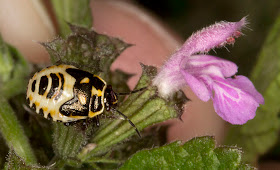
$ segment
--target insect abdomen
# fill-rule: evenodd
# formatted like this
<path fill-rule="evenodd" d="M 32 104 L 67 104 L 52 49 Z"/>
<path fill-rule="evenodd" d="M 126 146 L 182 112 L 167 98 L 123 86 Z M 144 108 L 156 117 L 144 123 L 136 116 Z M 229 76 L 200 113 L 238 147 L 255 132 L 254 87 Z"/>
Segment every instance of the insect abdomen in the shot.
<path fill-rule="evenodd" d="M 78 118 L 72 118 L 62 115 L 59 111 L 59 107 L 64 103 L 73 98 L 73 87 L 76 80 L 65 71 L 68 68 L 74 68 L 76 67 L 65 65 L 60 65 L 58 66 L 52 66 L 42 70 L 42 71 L 36 73 L 30 80 L 28 85 L 27 94 L 27 101 L 29 101 L 29 106 L 36 111 L 36 113 L 40 114 L 46 118 L 53 119 L 53 121 L 60 121 L 65 122 L 74 121 Z"/>

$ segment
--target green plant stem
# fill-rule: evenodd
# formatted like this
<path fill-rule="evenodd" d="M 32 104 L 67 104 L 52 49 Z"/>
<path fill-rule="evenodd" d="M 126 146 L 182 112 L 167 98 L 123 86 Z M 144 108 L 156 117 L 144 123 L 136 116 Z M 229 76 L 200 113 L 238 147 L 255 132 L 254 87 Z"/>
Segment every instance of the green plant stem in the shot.
<path fill-rule="evenodd" d="M 91 132 L 92 131 L 92 127 L 88 127 L 85 132 L 80 130 L 75 126 L 66 126 L 61 123 L 54 123 L 54 148 L 55 152 L 60 158 L 61 159 L 66 160 L 70 157 L 74 158 L 77 154 L 82 146 L 86 143 L 87 143 L 88 136 Z"/>
<path fill-rule="evenodd" d="M 2 135 L 10 149 L 13 149 L 17 155 L 21 157 L 25 162 L 27 164 L 36 164 L 36 158 L 30 145 L 28 139 L 25 134 L 14 112 L 5 98 L 0 98 L 0 128 Z"/>

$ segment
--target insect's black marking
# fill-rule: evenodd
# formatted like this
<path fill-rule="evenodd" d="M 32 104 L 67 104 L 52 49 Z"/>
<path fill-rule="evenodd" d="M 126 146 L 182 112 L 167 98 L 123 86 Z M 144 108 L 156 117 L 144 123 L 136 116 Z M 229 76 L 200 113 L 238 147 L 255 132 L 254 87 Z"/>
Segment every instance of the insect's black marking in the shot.
<path fill-rule="evenodd" d="M 76 79 L 76 81 L 74 85 L 74 98 L 70 100 L 65 103 L 60 107 L 60 111 L 63 115 L 68 116 L 72 115 L 73 116 L 88 116 L 90 99 L 91 97 L 91 91 L 93 87 L 93 85 L 97 89 L 103 90 L 103 88 L 105 85 L 101 80 L 96 77 L 95 77 L 90 73 L 82 70 L 70 68 L 66 69 L 67 70 L 65 71 Z M 92 100 L 92 105 L 91 110 L 94 110 L 94 112 L 102 110 L 101 97 Z M 82 95 L 87 98 L 86 99 L 86 103 L 85 104 L 81 104 L 81 103 L 78 99 L 78 95 Z M 80 83 L 80 81 L 86 77 L 90 79 L 89 83 Z M 99 101 L 95 102 L 95 100 Z M 96 102 L 97 104 L 95 107 Z"/>
<path fill-rule="evenodd" d="M 64 82 L 64 78 L 63 74 L 59 73 L 61 83 L 61 87 L 59 93 L 55 98 L 55 100 L 58 100 L 62 94 L 63 92 Z"/>
<path fill-rule="evenodd" d="M 94 87 L 97 89 L 95 90 L 101 90 L 102 91 L 105 85 L 104 82 L 97 77 L 92 77 L 91 84 L 95 86 Z"/>
<path fill-rule="evenodd" d="M 39 89 L 39 95 L 43 95 L 45 92 L 48 86 L 48 80 L 47 76 L 42 76 L 40 80 Z"/>
<path fill-rule="evenodd" d="M 101 90 L 102 92 L 105 85 L 105 83 L 97 77 L 94 77 L 91 73 L 81 70 L 70 68 L 65 71 L 76 79 L 76 82 L 73 88 L 83 92 L 89 95 L 88 97 L 87 95 L 87 102 L 85 106 L 84 104 L 85 107 L 89 108 L 89 104 L 91 95 L 93 95 L 92 99 L 91 97 L 92 102 L 90 103 L 92 103 L 90 107 L 92 112 L 97 112 L 102 110 L 103 108 L 101 97 L 96 96 L 96 94 L 91 94 L 91 91 L 93 87 L 97 89 L 95 90 Z M 88 116 L 88 109 L 86 111 L 82 113 L 80 112 L 75 112 L 71 115 L 84 116 Z M 86 77 L 90 79 L 89 83 L 84 83 L 80 84 L 80 81 Z M 75 90 L 74 91 L 75 94 Z"/>
<path fill-rule="evenodd" d="M 97 95 L 93 95 L 92 98 L 91 111 L 95 112 L 95 104 L 97 99 Z"/>
<path fill-rule="evenodd" d="M 59 79 L 57 75 L 53 73 L 50 74 L 52 80 L 52 84 L 50 89 L 47 95 L 47 99 L 48 97 L 49 99 L 53 97 L 53 96 L 59 89 L 58 90 L 59 84 Z"/>
<path fill-rule="evenodd" d="M 70 122 L 67 122 L 63 124 L 66 126 L 70 126 Z"/>
<path fill-rule="evenodd" d="M 98 98 L 98 102 L 99 104 L 96 110 L 99 111 L 101 111 L 102 110 L 102 106 L 101 101 L 102 103 L 101 98 L 102 100 L 101 96 L 99 97 Z"/>
<path fill-rule="evenodd" d="M 89 105 L 89 100 L 86 101 L 88 102 L 84 105 L 82 105 L 78 99 L 77 95 L 77 91 L 75 97 L 70 100 L 66 102 L 62 105 L 61 106 L 59 109 L 60 113 L 66 116 L 86 116 L 88 115 Z"/>
<path fill-rule="evenodd" d="M 101 111 L 103 107 L 101 101 L 101 97 L 96 96 L 98 95 L 93 95 L 92 100 L 91 110 L 92 112 L 96 112 Z"/>
<path fill-rule="evenodd" d="M 32 88 L 31 89 L 33 93 L 35 90 L 36 81 L 35 79 L 32 83 Z"/>
<path fill-rule="evenodd" d="M 78 101 L 77 98 L 74 97 L 74 98 L 66 102 L 62 105 L 61 105 L 59 109 L 60 113 L 64 115 L 65 116 L 70 116 L 73 110 L 74 111 L 76 110 L 73 108 L 72 107 L 73 104 Z"/>
<path fill-rule="evenodd" d="M 104 95 L 105 100 L 106 98 L 106 102 L 104 102 L 106 110 L 106 111 L 110 111 L 111 108 L 116 108 L 117 106 L 118 99 L 116 94 L 113 90 L 111 86 L 112 85 L 108 85 L 106 89 Z"/>
<path fill-rule="evenodd" d="M 27 99 L 27 103 L 29 106 L 30 102 L 30 99 L 28 97 Z"/>
<path fill-rule="evenodd" d="M 91 78 L 93 75 L 91 73 L 81 70 L 73 68 L 68 68 L 67 67 L 66 72 L 76 79 L 76 82 L 80 82 L 82 79 L 86 77 Z"/>
<path fill-rule="evenodd" d="M 102 91 L 105 85 L 104 82 L 97 77 L 94 77 L 93 74 L 90 73 L 82 70 L 72 68 L 68 68 L 67 70 L 66 68 L 66 72 L 72 76 L 76 79 L 76 84 L 77 84 L 83 79 L 87 77 L 88 79 L 89 77 L 90 82 L 85 84 L 88 84 L 91 89 L 91 86 L 94 86 L 97 90 L 101 90 Z M 84 84 L 86 83 L 81 83 Z"/>
<path fill-rule="evenodd" d="M 40 108 L 39 113 L 40 116 L 44 116 L 44 113 L 42 108 Z"/>
<path fill-rule="evenodd" d="M 66 126 L 72 126 L 76 124 L 77 122 L 78 121 L 75 121 L 71 122 L 67 122 L 63 124 Z"/>
<path fill-rule="evenodd" d="M 100 125 L 99 115 L 97 115 L 96 118 L 96 126 L 99 127 Z"/>
<path fill-rule="evenodd" d="M 31 107 L 32 110 L 36 110 L 36 105 L 33 103 Z"/>
<path fill-rule="evenodd" d="M 48 120 L 53 120 L 53 119 L 50 113 L 49 113 L 47 117 Z"/>

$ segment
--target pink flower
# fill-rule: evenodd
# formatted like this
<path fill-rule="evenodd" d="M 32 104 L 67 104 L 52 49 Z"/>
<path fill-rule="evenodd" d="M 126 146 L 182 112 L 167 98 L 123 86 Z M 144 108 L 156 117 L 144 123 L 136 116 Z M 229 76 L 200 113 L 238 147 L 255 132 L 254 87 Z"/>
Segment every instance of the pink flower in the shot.
<path fill-rule="evenodd" d="M 264 104 L 264 100 L 261 94 L 256 90 L 254 86 L 248 78 L 244 76 L 235 76 L 238 68 L 234 63 L 214 56 L 206 55 L 208 51 L 216 47 L 222 47 L 228 44 L 233 44 L 236 38 L 241 35 L 241 28 L 246 25 L 246 18 L 242 18 L 239 22 L 220 22 L 199 31 L 192 35 L 175 54 L 174 53 L 161 69 L 153 81 L 153 85 L 157 86 L 161 96 L 167 98 L 175 92 L 186 85 L 188 85 L 199 98 L 203 101 L 213 100 L 214 107 L 217 114 L 225 120 L 233 124 L 244 124 L 249 120 L 254 118 L 256 110 L 259 104 Z"/>

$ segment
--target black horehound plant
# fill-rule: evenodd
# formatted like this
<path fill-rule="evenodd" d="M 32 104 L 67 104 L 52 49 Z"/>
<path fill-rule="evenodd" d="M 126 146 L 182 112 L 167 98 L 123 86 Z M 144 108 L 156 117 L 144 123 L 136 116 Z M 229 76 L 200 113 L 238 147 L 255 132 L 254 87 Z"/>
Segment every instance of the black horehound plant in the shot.
<path fill-rule="evenodd" d="M 8 158 L 5 167 L 10 168 L 20 167 L 25 168 L 36 168 L 40 169 L 69 167 L 84 168 L 88 167 L 99 168 L 115 168 L 119 167 L 123 169 L 161 167 L 171 168 L 228 167 L 238 167 L 251 168 L 241 162 L 241 152 L 238 148 L 230 147 L 223 147 L 215 148 L 215 140 L 211 137 L 204 137 L 196 138 L 184 144 L 178 141 L 161 147 L 164 143 L 164 128 L 155 127 L 144 130 L 147 127 L 166 120 L 180 117 L 184 103 L 188 101 L 182 92 L 178 92 L 168 99 L 160 97 L 156 87 L 152 85 L 152 80 L 158 71 L 153 67 L 141 64 L 143 71 L 142 75 L 135 89 L 146 88 L 136 93 L 129 94 L 126 99 L 122 98 L 117 109 L 128 117 L 135 125 L 140 132 L 142 137 L 138 137 L 134 129 L 128 121 L 119 119 L 117 114 L 112 116 L 111 112 L 104 112 L 100 118 L 100 124 L 98 128 L 94 119 L 88 120 L 67 126 L 60 122 L 54 122 L 43 119 L 37 114 L 26 112 L 22 107 L 24 98 L 18 89 L 10 90 L 10 94 L 5 99 L 1 99 L 1 129 L 3 140 L 7 142 L 10 149 Z M 124 49 L 130 46 L 117 38 L 112 38 L 78 26 L 69 25 L 73 33 L 64 39 L 58 38 L 48 43 L 42 43 L 48 51 L 54 64 L 59 63 L 70 64 L 104 78 L 109 83 L 119 91 L 128 91 L 126 81 L 130 76 L 120 71 L 111 72 L 109 68 L 111 64 Z M 10 67 L 15 64 L 13 76 L 28 78 L 27 71 L 23 72 L 21 68 L 28 68 L 21 56 L 16 50 L 2 41 L 1 46 L 3 63 Z M 14 84 L 20 83 L 18 77 Z M 1 82 L 5 85 L 4 76 Z M 23 83 L 27 80 L 22 78 Z"/>
<path fill-rule="evenodd" d="M 134 93 L 128 93 L 127 98 L 120 96 L 116 113 L 104 110 L 97 121 L 94 117 L 65 126 L 62 122 L 56 122 L 42 118 L 28 107 L 25 101 L 25 89 L 30 75 L 32 75 L 26 62 L 16 49 L 8 45 L 1 39 L 1 49 L 0 90 L 1 94 L 0 105 L 0 128 L 2 136 L 0 140 L 4 147 L 0 148 L 2 168 L 11 169 L 52 169 L 75 168 L 112 169 L 118 168 L 123 169 L 234 169 L 252 169 L 252 167 L 243 163 L 241 159 L 242 151 L 236 147 L 216 147 L 214 138 L 209 136 L 195 138 L 185 143 L 178 141 L 168 144 L 165 139 L 166 127 L 160 127 L 155 124 L 174 118 L 180 118 L 183 110 L 183 105 L 188 101 L 184 94 L 179 90 L 184 84 L 188 84 L 202 100 L 213 99 L 218 114 L 227 121 L 238 124 L 252 118 L 251 110 L 256 109 L 261 100 L 254 88 L 244 89 L 238 86 L 243 83 L 248 84 L 248 79 L 241 77 L 230 78 L 236 68 L 233 63 L 212 56 L 196 55 L 198 53 L 205 53 L 212 48 L 234 43 L 234 38 L 240 36 L 240 29 L 246 23 L 244 18 L 240 22 L 232 23 L 224 22 L 213 25 L 193 35 L 178 52 L 174 54 L 158 73 L 157 68 L 141 64 L 142 74 L 134 90 L 142 89 Z M 119 70 L 111 71 L 110 66 L 119 55 L 127 48 L 132 46 L 119 39 L 100 34 L 87 28 L 70 24 L 72 22 L 78 24 L 87 12 L 79 16 L 78 2 L 69 0 L 69 4 L 65 6 L 61 5 L 61 1 L 53 1 L 56 13 L 60 19 L 64 17 L 63 11 L 72 10 L 71 15 L 59 22 L 62 38 L 57 38 L 50 42 L 41 43 L 49 52 L 52 64 L 56 65 L 60 64 L 71 65 L 100 77 L 114 88 L 117 93 L 130 92 L 126 82 L 131 75 L 125 73 Z M 219 90 L 227 90 L 220 85 L 224 83 L 240 89 L 244 94 L 246 98 L 252 101 L 253 105 L 249 111 L 250 115 L 243 117 L 239 114 L 235 118 L 233 115 L 237 110 L 229 110 L 230 114 L 226 114 L 220 96 Z M 222 70 L 221 74 L 210 74 L 212 69 L 207 70 L 208 66 Z M 140 139 L 135 130 L 135 126 L 141 135 Z M 224 71 L 226 67 L 231 68 L 229 72 Z M 35 65 L 32 73 L 38 70 Z M 206 71 L 199 73 L 199 69 Z M 214 91 L 218 95 L 213 95 L 212 91 Z M 129 119 L 122 120 L 125 116 Z M 202 78 L 208 75 L 208 79 Z M 201 88 L 195 88 L 195 84 Z M 70 23 L 65 24 L 65 20 Z"/>

